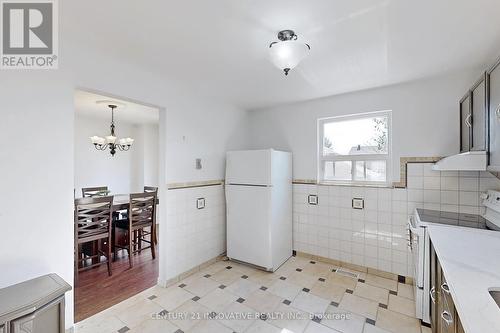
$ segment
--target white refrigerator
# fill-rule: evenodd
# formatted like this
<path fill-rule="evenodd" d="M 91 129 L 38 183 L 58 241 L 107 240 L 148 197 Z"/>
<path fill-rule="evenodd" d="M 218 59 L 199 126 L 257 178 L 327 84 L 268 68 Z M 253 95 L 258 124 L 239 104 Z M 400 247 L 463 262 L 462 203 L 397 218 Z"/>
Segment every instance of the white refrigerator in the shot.
<path fill-rule="evenodd" d="M 264 150 L 232 151 L 227 153 L 226 166 L 226 183 L 227 233 L 227 255 L 230 259 L 250 264 L 269 271 L 274 271 L 284 263 L 292 254 L 292 158 L 291 153 L 268 149 Z"/>

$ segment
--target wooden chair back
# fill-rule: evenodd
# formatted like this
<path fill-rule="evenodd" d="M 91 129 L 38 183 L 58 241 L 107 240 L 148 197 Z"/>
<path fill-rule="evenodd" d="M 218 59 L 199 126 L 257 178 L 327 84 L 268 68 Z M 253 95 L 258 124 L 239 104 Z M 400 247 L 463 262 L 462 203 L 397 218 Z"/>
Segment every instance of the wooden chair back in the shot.
<path fill-rule="evenodd" d="M 102 186 L 98 187 L 92 187 L 82 188 L 82 196 L 83 198 L 92 197 L 98 197 L 107 196 L 108 194 L 107 192 L 109 191 L 107 186 Z"/>
<path fill-rule="evenodd" d="M 156 199 L 156 193 L 145 192 L 143 193 L 130 194 L 129 221 L 131 229 L 132 230 L 149 226 L 152 226 L 154 222 L 154 218 Z"/>
<path fill-rule="evenodd" d="M 157 195 L 158 191 L 158 187 L 146 186 L 144 186 L 144 192 L 151 193 L 156 193 Z"/>
<path fill-rule="evenodd" d="M 112 223 L 112 214 L 113 196 L 108 196 L 106 197 L 80 198 L 75 200 L 75 206 L 74 210 L 75 218 L 75 242 L 82 243 L 96 240 L 108 237 L 110 235 Z"/>

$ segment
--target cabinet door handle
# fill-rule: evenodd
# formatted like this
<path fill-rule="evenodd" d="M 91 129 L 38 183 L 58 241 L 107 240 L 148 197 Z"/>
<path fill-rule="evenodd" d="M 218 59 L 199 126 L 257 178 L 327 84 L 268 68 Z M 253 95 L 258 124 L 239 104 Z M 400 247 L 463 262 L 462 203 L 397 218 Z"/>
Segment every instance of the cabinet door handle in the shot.
<path fill-rule="evenodd" d="M 435 304 L 435 286 L 434 286 L 430 289 L 429 293 L 432 303 Z"/>
<path fill-rule="evenodd" d="M 453 323 L 453 319 L 451 315 L 448 311 L 443 311 L 441 315 L 441 317 L 446 324 L 448 326 L 449 326 Z"/>
<path fill-rule="evenodd" d="M 450 293 L 449 287 L 447 283 L 443 283 L 441 286 L 441 288 L 445 293 L 449 295 Z"/>
<path fill-rule="evenodd" d="M 468 115 L 465 119 L 465 123 L 467 127 L 472 127 L 472 124 L 470 120 L 471 120 L 472 114 L 468 114 Z"/>

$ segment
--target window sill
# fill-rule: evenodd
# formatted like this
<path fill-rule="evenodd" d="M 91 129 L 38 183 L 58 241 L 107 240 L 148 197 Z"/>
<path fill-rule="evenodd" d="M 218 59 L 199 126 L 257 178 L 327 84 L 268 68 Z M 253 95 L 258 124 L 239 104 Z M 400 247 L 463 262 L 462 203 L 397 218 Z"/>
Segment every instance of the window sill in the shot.
<path fill-rule="evenodd" d="M 322 181 L 324 182 L 317 182 L 317 185 L 324 186 L 332 186 L 353 187 L 357 187 L 378 188 L 387 188 L 391 189 L 395 187 L 394 186 L 387 184 L 368 184 L 350 183 L 346 183 L 328 182 Z"/>

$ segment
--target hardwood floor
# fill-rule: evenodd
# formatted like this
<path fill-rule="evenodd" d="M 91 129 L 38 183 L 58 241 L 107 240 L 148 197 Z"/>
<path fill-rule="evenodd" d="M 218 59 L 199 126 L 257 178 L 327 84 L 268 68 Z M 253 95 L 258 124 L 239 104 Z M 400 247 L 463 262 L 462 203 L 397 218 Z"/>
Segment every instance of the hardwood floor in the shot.
<path fill-rule="evenodd" d="M 106 265 L 102 265 L 90 270 L 79 273 L 79 280 L 75 288 L 75 298 L 74 302 L 75 310 L 75 322 L 78 322 L 116 304 L 136 294 L 157 284 L 158 272 L 158 247 L 156 250 L 156 259 L 153 260 L 149 249 L 142 251 L 142 253 L 134 255 L 133 261 L 134 265 L 132 269 L 129 268 L 128 257 L 125 251 L 119 251 L 118 257 L 117 261 L 113 262 L 113 275 L 109 277 Z"/>

